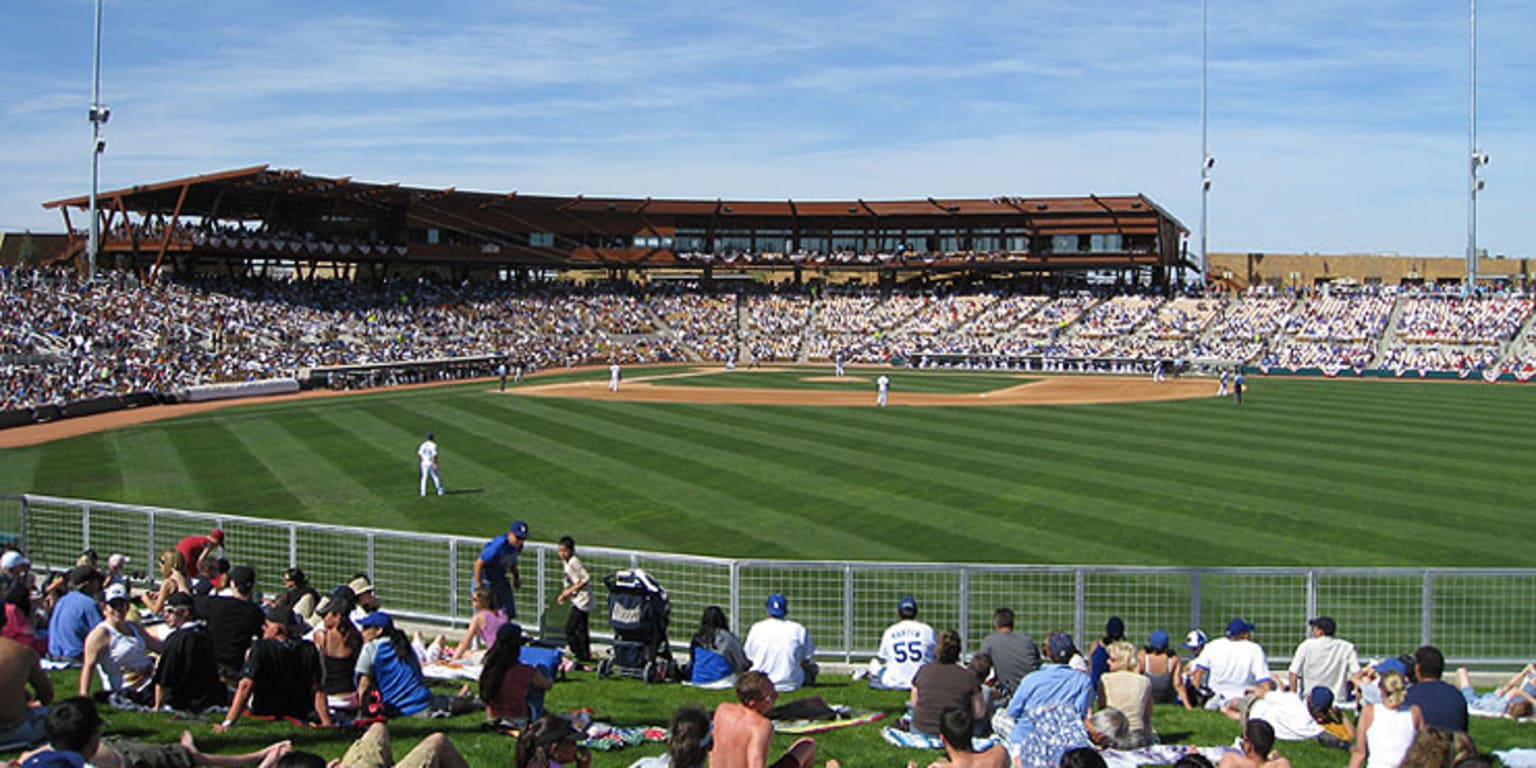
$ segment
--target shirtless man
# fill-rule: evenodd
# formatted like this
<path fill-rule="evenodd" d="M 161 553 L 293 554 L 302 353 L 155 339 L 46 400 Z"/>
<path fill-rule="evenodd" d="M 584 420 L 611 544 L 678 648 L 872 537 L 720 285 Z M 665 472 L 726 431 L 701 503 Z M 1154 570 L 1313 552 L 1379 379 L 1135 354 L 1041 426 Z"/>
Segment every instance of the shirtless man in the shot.
<path fill-rule="evenodd" d="M 1245 726 L 1241 740 L 1242 754 L 1228 752 L 1220 762 L 1218 768 L 1291 768 L 1290 760 L 1273 751 L 1275 740 L 1274 730 L 1267 721 L 1260 719 L 1250 719 Z"/>
<path fill-rule="evenodd" d="M 735 687 L 739 703 L 724 702 L 717 707 L 713 721 L 714 746 L 711 752 L 710 768 L 767 768 L 774 727 L 765 714 L 776 704 L 778 694 L 772 682 L 762 672 L 750 671 L 738 677 Z M 795 742 L 786 754 L 771 764 L 775 768 L 811 768 L 815 758 L 815 743 L 813 739 L 804 738 Z"/>
<path fill-rule="evenodd" d="M 43 723 L 45 707 L 53 701 L 53 688 L 50 680 L 42 669 L 38 655 L 33 649 L 8 637 L 0 637 L 0 741 L 38 743 L 45 737 Z M 29 706 L 32 699 L 45 706 L 34 709 Z M 4 627 L 4 615 L 0 612 L 0 628 Z M 33 689 L 29 695 L 28 684 Z"/>
<path fill-rule="evenodd" d="M 958 707 L 952 707 L 945 710 L 940 719 L 940 735 L 947 759 L 934 760 L 927 768 L 1007 768 L 1010 764 L 1008 752 L 1000 742 L 995 742 L 987 749 L 981 752 L 972 751 L 972 728 L 974 721 L 970 712 Z M 906 768 L 918 768 L 919 762 L 910 759 Z"/>

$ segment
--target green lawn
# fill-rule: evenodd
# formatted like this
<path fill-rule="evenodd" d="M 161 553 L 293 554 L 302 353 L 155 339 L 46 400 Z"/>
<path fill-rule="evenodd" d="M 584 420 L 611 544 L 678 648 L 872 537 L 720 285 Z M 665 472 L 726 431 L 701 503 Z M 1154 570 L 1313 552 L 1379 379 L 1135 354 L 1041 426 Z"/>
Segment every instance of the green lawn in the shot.
<path fill-rule="evenodd" d="M 671 685 L 649 685 L 625 679 L 598 680 L 592 673 L 573 673 L 553 690 L 548 701 L 553 712 L 591 707 L 597 720 L 623 726 L 664 725 L 673 710 L 682 705 L 699 705 L 708 711 L 733 694 Z M 244 720 L 227 734 L 213 734 L 210 721 L 174 721 L 161 715 L 105 709 L 109 732 L 155 742 L 173 742 L 183 730 L 190 730 L 204 751 L 229 753 L 256 750 L 276 740 L 292 739 L 297 747 L 330 758 L 340 757 L 357 732 L 294 728 L 288 725 Z M 402 718 L 389 723 L 397 758 L 432 731 L 445 731 L 472 765 L 490 768 L 511 765 L 513 739 L 479 730 L 482 714 L 472 713 L 441 720 Z M 923 766 L 938 754 L 899 749 L 880 740 L 879 723 L 817 734 L 818 764 L 835 757 L 849 768 L 898 768 L 914 758 Z M 1157 729 L 1168 743 L 1215 746 L 1231 744 L 1239 732 L 1235 723 L 1216 713 L 1186 712 L 1177 706 L 1159 705 L 1153 718 Z M 831 703 L 900 713 L 906 699 L 904 692 L 872 691 L 862 682 L 850 682 L 846 677 L 830 676 L 815 687 L 784 696 L 783 702 L 817 694 Z M 1481 750 L 1528 746 L 1533 736 L 1531 724 L 1473 717 L 1470 730 Z M 1279 748 L 1299 768 L 1336 768 L 1348 761 L 1347 753 L 1307 743 L 1282 743 Z M 641 756 L 663 753 L 663 744 L 648 744 L 615 752 L 594 754 L 593 768 L 622 768 Z M 57 690 L 73 692 L 78 672 L 51 674 Z M 783 735 L 774 739 L 774 750 L 786 749 L 793 738 Z"/>
<path fill-rule="evenodd" d="M 671 375 L 655 383 L 670 386 L 686 386 L 724 388 L 758 388 L 833 391 L 873 391 L 875 378 L 883 372 L 891 377 L 893 390 L 902 392 L 952 394 L 972 394 L 997 390 L 1021 385 L 1040 378 L 1014 374 L 976 373 L 874 369 L 848 369 L 846 377 L 836 378 L 825 368 L 741 370 L 723 376 L 717 367 L 689 376 Z M 650 377 L 649 371 L 636 373 L 638 377 Z"/>
<path fill-rule="evenodd" d="M 809 408 L 609 402 L 501 396 L 485 383 L 245 406 L 4 452 L 0 489 L 279 518 L 476 535 L 504 528 L 509 517 L 526 517 L 538 532 L 568 532 L 588 544 L 733 556 L 978 562 L 1188 565 L 1431 565 L 1532 566 L 1536 560 L 1522 542 L 1536 537 L 1528 493 L 1536 446 L 1528 435 L 1536 388 L 1507 385 L 1254 379 L 1245 405 L 1219 399 L 1098 406 L 974 408 Z M 415 447 L 427 430 L 437 433 L 445 482 L 460 494 L 418 499 Z M 700 376 L 699 385 L 779 375 Z M 899 370 L 897 381 L 930 379 Z M 981 374 L 988 389 L 1002 376 Z"/>

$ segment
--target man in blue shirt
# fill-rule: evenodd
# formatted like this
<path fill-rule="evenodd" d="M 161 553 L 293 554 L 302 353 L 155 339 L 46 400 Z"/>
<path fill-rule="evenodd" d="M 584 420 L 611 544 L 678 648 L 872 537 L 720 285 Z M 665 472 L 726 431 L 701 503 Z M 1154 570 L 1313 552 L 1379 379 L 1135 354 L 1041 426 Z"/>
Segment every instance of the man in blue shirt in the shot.
<path fill-rule="evenodd" d="M 1441 680 L 1444 666 L 1443 653 L 1434 645 L 1425 645 L 1417 649 L 1414 654 L 1416 681 L 1408 689 L 1402 706 L 1417 705 L 1421 711 L 1425 725 L 1438 727 L 1450 731 L 1466 732 L 1468 728 L 1468 712 L 1466 700 L 1457 688 Z"/>
<path fill-rule="evenodd" d="M 1037 670 L 1022 679 L 1006 709 L 1006 716 L 1015 722 L 1007 737 L 1010 744 L 1017 745 L 1036 739 L 1055 741 L 1060 734 L 1037 732 L 1037 721 L 1053 722 L 1056 711 L 1065 710 L 1078 722 L 1088 715 L 1094 688 L 1089 675 L 1074 669 L 1068 665 L 1076 651 L 1071 635 L 1064 632 L 1054 632 L 1046 637 L 1045 650 L 1048 661 Z"/>
<path fill-rule="evenodd" d="M 506 536 L 498 536 L 487 542 L 473 565 L 472 589 L 485 585 L 495 594 L 500 608 L 507 618 L 516 618 L 514 590 L 521 588 L 521 579 L 518 567 L 518 561 L 528 534 L 528 523 L 519 520 L 512 523 Z M 508 571 L 511 575 L 510 584 L 507 578 Z"/>
<path fill-rule="evenodd" d="M 100 593 L 103 580 L 102 574 L 91 566 L 79 566 L 69 572 L 68 580 L 72 591 L 62 596 L 54 608 L 49 624 L 49 654 L 53 659 L 82 661 L 84 653 L 84 639 L 91 629 L 101 622 L 103 617 L 96 596 Z"/>

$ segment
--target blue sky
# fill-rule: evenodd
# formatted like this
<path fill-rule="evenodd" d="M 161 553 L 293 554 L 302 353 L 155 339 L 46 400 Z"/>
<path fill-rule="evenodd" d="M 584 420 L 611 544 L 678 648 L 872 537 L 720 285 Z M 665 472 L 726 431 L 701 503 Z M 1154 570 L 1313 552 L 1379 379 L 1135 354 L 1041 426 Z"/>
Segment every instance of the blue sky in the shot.
<path fill-rule="evenodd" d="M 184 2 L 180 0 L 106 0 L 103 101 L 113 109 L 102 173 L 103 189 L 261 163 L 371 181 L 523 193 L 715 198 L 873 199 L 1146 193 L 1198 232 L 1200 137 L 1200 7 L 1199 0 L 919 2 L 586 2 Z M 1210 202 L 1210 251 L 1462 253 L 1466 240 L 1467 4 L 1464 0 L 1211 0 L 1209 145 L 1218 159 Z M 39 202 L 87 192 L 92 4 L 86 0 L 0 0 L 6 43 L 0 47 L 0 229 L 58 230 L 62 221 Z M 1536 6 L 1526 0 L 1485 0 L 1479 4 L 1479 143 L 1492 157 L 1479 207 L 1479 243 L 1493 253 L 1536 257 L 1536 228 L 1520 225 L 1536 208 L 1536 56 Z"/>

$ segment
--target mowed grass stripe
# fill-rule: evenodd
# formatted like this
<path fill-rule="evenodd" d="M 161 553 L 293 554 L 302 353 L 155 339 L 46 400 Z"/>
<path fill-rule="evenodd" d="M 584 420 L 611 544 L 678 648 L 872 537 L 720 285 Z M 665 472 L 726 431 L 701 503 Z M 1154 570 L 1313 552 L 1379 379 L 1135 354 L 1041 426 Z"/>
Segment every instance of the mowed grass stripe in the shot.
<path fill-rule="evenodd" d="M 172 440 L 167 430 L 141 426 L 103 433 L 117 454 L 124 479 L 123 498 L 131 502 L 160 506 L 195 508 L 204 501 L 198 488 L 187 482 L 192 470 L 186 465 L 186 458 Z"/>
<path fill-rule="evenodd" d="M 36 448 L 40 455 L 35 467 L 34 480 L 38 487 L 50 489 L 48 492 L 60 495 L 107 499 L 121 498 L 124 492 L 123 477 L 119 462 L 120 457 L 111 438 L 104 434 L 94 434 L 59 443 L 50 444 Z M 7 451 L 7 464 L 10 454 L 17 451 Z"/>
<path fill-rule="evenodd" d="M 180 424 L 168 431 L 173 447 L 191 472 L 188 481 L 201 499 L 197 507 L 236 512 L 243 510 L 223 506 L 225 500 L 233 497 L 246 499 L 259 509 L 297 508 L 301 502 L 286 490 L 265 465 L 222 420 L 212 419 Z"/>
<path fill-rule="evenodd" d="M 526 460 L 539 463 L 541 487 L 581 495 L 562 507 L 536 511 L 561 530 L 575 533 L 590 542 L 618 546 L 675 550 L 681 548 L 676 530 L 690 530 L 690 539 L 705 541 L 745 541 L 749 547 L 770 547 L 778 543 L 726 522 L 733 519 L 720 513 L 733 505 L 755 515 L 767 514 L 769 510 L 756 504 L 719 496 L 702 486 L 683 480 L 675 480 L 638 462 L 598 435 L 565 427 L 562 414 L 552 406 L 557 400 L 521 400 L 515 419 L 521 432 L 519 444 Z M 482 408 L 477 407 L 468 415 L 484 419 L 486 428 L 497 428 L 502 423 L 485 417 Z M 711 550 L 690 550 L 707 554 Z"/>

